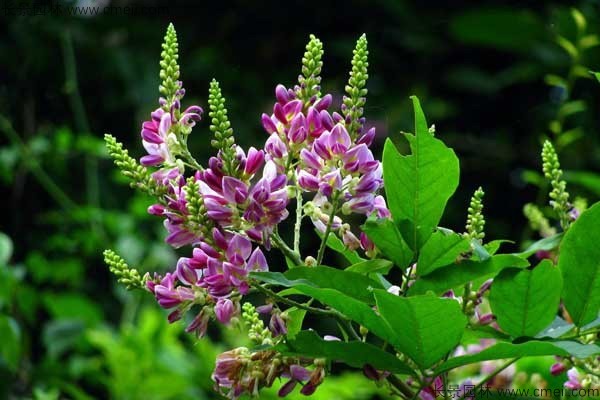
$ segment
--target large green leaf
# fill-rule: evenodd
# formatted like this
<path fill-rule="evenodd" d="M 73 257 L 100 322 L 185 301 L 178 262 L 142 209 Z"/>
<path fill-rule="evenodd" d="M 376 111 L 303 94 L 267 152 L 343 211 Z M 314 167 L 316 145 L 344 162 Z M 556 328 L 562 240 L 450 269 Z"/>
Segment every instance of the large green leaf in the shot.
<path fill-rule="evenodd" d="M 517 255 L 524 258 L 528 257 L 534 254 L 539 251 L 547 251 L 555 249 L 559 246 L 563 236 L 563 233 L 559 233 L 548 237 L 543 238 L 531 244 L 528 248 L 521 252 L 516 254 Z"/>
<path fill-rule="evenodd" d="M 450 289 L 458 287 L 472 281 L 483 280 L 493 277 L 502 270 L 509 267 L 523 268 L 529 265 L 528 261 L 515 255 L 507 254 L 498 254 L 480 262 L 467 260 L 438 269 L 428 275 L 417 280 L 409 289 L 409 295 L 422 294 L 432 290 L 435 294 L 441 294 Z"/>
<path fill-rule="evenodd" d="M 413 252 L 408 246 L 402 237 L 397 227 L 391 219 L 373 219 L 369 218 L 361 228 L 369 238 L 377 247 L 381 253 L 399 267 L 405 269 L 412 260 L 413 256 Z"/>
<path fill-rule="evenodd" d="M 8 316 L 0 314 L 0 338 L 3 338 L 0 342 L 0 360 L 4 361 L 9 366 L 11 370 L 16 370 L 19 364 L 21 355 L 21 331 L 16 321 L 12 318 Z"/>
<path fill-rule="evenodd" d="M 394 220 L 398 225 L 402 235 L 410 247 L 414 250 L 420 249 L 430 236 L 440 220 L 447 202 L 458 186 L 459 176 L 459 162 L 453 150 L 447 147 L 429 131 L 426 120 L 417 97 L 412 96 L 415 116 L 415 134 L 405 134 L 413 154 L 404 156 L 399 153 L 389 138 L 385 144 L 383 155 L 383 174 L 387 201 Z"/>
<path fill-rule="evenodd" d="M 597 242 L 600 237 L 600 203 L 596 203 L 589 209 L 582 213 L 566 233 L 560 247 L 560 252 L 558 264 L 563 276 L 564 283 L 562 294 L 565 306 L 576 326 L 582 326 L 597 318 L 600 310 L 600 247 Z"/>
<path fill-rule="evenodd" d="M 583 344 L 571 341 L 558 341 L 554 342 L 534 340 L 519 344 L 500 342 L 478 353 L 451 358 L 435 369 L 435 374 L 440 374 L 458 367 L 483 361 L 533 356 L 567 356 L 571 355 L 578 358 L 586 358 L 600 353 L 600 347 L 593 344 Z"/>
<path fill-rule="evenodd" d="M 373 303 L 371 290 L 377 288 L 383 288 L 380 283 L 360 273 L 336 269 L 330 267 L 321 266 L 317 267 L 299 267 L 288 270 L 284 273 L 274 272 L 261 272 L 253 273 L 252 276 L 262 281 L 287 287 L 297 287 L 305 285 L 321 288 L 331 288 L 352 297 L 368 303 Z"/>
<path fill-rule="evenodd" d="M 367 260 L 354 264 L 350 266 L 345 269 L 347 271 L 354 272 L 367 275 L 376 273 L 380 273 L 387 274 L 394 264 L 390 261 L 385 259 L 373 259 L 371 260 Z"/>
<path fill-rule="evenodd" d="M 357 341 L 346 342 L 338 341 L 327 341 L 322 339 L 313 331 L 303 331 L 298 333 L 293 340 L 287 340 L 285 344 L 277 345 L 277 349 L 286 355 L 321 358 L 325 358 L 340 361 L 345 363 L 352 367 L 361 368 L 366 364 L 372 365 L 375 369 L 388 371 L 394 373 L 409 374 L 414 372 L 407 365 L 392 354 L 384 351 L 374 345 Z"/>
<path fill-rule="evenodd" d="M 273 284 L 289 287 L 293 287 L 296 291 L 311 297 L 323 304 L 328 306 L 336 310 L 348 318 L 367 328 L 371 332 L 379 337 L 383 340 L 393 344 L 395 336 L 393 332 L 381 317 L 376 314 L 371 305 L 373 301 L 371 294 L 372 286 L 364 288 L 364 292 L 368 293 L 370 297 L 366 302 L 343 292 L 354 293 L 344 286 L 343 281 L 338 281 L 335 285 L 339 290 L 329 288 L 324 288 L 318 287 L 306 279 L 289 280 L 284 274 L 273 272 L 257 272 L 250 275 L 259 280 Z M 363 290 L 360 290 L 358 297 L 363 297 Z M 351 273 L 360 276 L 366 278 L 361 274 Z M 310 269 L 307 266 L 302 268 Z"/>
<path fill-rule="evenodd" d="M 440 360 L 459 343 L 464 330 L 467 324 L 467 319 L 462 312 L 457 301 L 428 295 L 424 296 L 406 297 L 396 296 L 382 290 L 376 290 L 374 294 L 379 312 L 395 334 L 394 346 L 401 352 L 407 355 L 422 368 L 428 368 Z"/>
<path fill-rule="evenodd" d="M 427 275 L 435 270 L 448 265 L 454 263 L 458 256 L 470 249 L 470 244 L 469 240 L 461 235 L 454 233 L 445 233 L 438 230 L 432 234 L 432 235 L 422 248 L 419 255 L 417 272 L 419 276 Z"/>
<path fill-rule="evenodd" d="M 586 171 L 564 171 L 564 178 L 567 183 L 577 185 L 582 187 L 588 190 L 596 196 L 600 196 L 600 174 L 592 172 Z"/>
<path fill-rule="evenodd" d="M 505 269 L 496 276 L 492 285 L 490 296 L 490 305 L 500 327 L 514 337 L 525 336 L 534 336 L 551 324 L 555 317 L 559 306 L 562 287 L 562 278 L 560 272 L 550 260 L 544 260 L 532 270 Z"/>

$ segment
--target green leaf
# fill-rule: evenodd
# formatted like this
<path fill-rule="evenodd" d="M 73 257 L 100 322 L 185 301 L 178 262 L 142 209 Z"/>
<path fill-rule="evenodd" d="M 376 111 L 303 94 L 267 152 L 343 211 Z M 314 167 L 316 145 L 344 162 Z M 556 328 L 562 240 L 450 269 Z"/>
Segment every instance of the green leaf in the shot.
<path fill-rule="evenodd" d="M 48 351 L 48 355 L 52 358 L 57 358 L 68 350 L 73 348 L 81 339 L 84 335 L 85 331 L 85 326 L 82 321 L 73 319 L 56 319 L 47 323 L 44 327 L 42 334 L 43 342 Z"/>
<path fill-rule="evenodd" d="M 554 339 L 558 338 L 573 329 L 575 325 L 568 323 L 563 319 L 557 316 L 551 324 L 551 325 L 535 336 L 537 338 L 550 338 Z"/>
<path fill-rule="evenodd" d="M 11 370 L 17 370 L 21 356 L 21 331 L 16 321 L 11 317 L 4 315 L 0 315 L 0 338 L 3 338 L 0 342 L 0 358 L 8 365 Z"/>
<path fill-rule="evenodd" d="M 450 22 L 450 32 L 454 38 L 468 44 L 483 46 L 507 51 L 526 52 L 530 51 L 537 41 L 544 38 L 545 27 L 542 21 L 532 12 L 505 7 L 487 8 L 476 8 L 462 13 L 454 17 Z"/>
<path fill-rule="evenodd" d="M 564 171 L 564 178 L 567 183 L 577 185 L 582 187 L 594 194 L 596 196 L 600 196 L 600 174 L 595 173 L 587 171 Z"/>
<path fill-rule="evenodd" d="M 525 250 L 519 253 L 514 254 L 516 255 L 525 258 L 529 257 L 539 251 L 549 251 L 554 249 L 559 246 L 563 236 L 563 233 L 559 233 L 539 240 L 533 243 Z"/>
<path fill-rule="evenodd" d="M 43 294 L 43 303 L 54 319 L 69 319 L 82 321 L 89 327 L 94 326 L 103 320 L 102 310 L 98 305 L 87 298 L 74 293 L 64 293 L 60 294 L 48 293 Z"/>
<path fill-rule="evenodd" d="M 380 283 L 360 273 L 336 269 L 330 267 L 320 266 L 318 267 L 299 267 L 291 269 L 282 274 L 277 272 L 259 272 L 251 274 L 253 277 L 266 282 L 288 287 L 297 287 L 305 285 L 320 288 L 330 288 L 335 289 L 342 293 L 367 303 L 373 303 L 373 299 L 370 290 L 383 287 Z"/>
<path fill-rule="evenodd" d="M 352 265 L 359 262 L 364 261 L 364 258 L 360 257 L 356 251 L 348 249 L 344 244 L 340 238 L 334 233 L 330 233 L 326 243 L 327 247 L 331 249 L 345 257 Z M 317 230 L 314 230 L 321 239 L 323 238 L 323 234 Z"/>
<path fill-rule="evenodd" d="M 550 260 L 544 260 L 531 270 L 505 269 L 496 276 L 492 285 L 490 295 L 490 305 L 500 327 L 506 332 L 515 337 L 526 336 L 534 336 L 551 324 L 555 317 L 559 306 L 562 287 L 562 279 L 560 271 L 553 264 Z"/>
<path fill-rule="evenodd" d="M 6 265 L 9 261 L 12 255 L 13 249 L 13 244 L 10 238 L 4 233 L 0 232 L 0 265 Z"/>
<path fill-rule="evenodd" d="M 381 317 L 375 313 L 371 306 L 366 303 L 332 289 L 322 289 L 304 285 L 296 287 L 305 294 L 314 298 L 318 301 L 338 311 L 347 317 L 368 329 L 371 332 L 383 340 L 394 345 L 396 344 L 397 335 Z"/>
<path fill-rule="evenodd" d="M 306 357 L 325 358 L 340 361 L 352 367 L 361 368 L 366 364 L 372 365 L 375 369 L 388 371 L 393 373 L 406 374 L 414 373 L 407 365 L 392 354 L 384 351 L 374 345 L 357 341 L 344 342 L 340 341 L 327 341 L 322 339 L 313 331 L 303 331 L 298 333 L 293 340 L 287 340 L 285 344 L 278 345 L 276 349 L 285 355 Z"/>
<path fill-rule="evenodd" d="M 563 276 L 564 284 L 562 293 L 564 304 L 574 323 L 578 326 L 582 326 L 592 321 L 598 317 L 600 309 L 600 247 L 597 240 L 600 236 L 600 203 L 597 203 L 581 214 L 578 219 L 574 222 L 566 233 L 560 247 L 560 252 L 558 264 Z"/>
<path fill-rule="evenodd" d="M 417 263 L 417 271 L 420 276 L 424 276 L 442 267 L 446 266 L 455 262 L 458 256 L 471 249 L 469 239 L 455 233 L 450 234 L 446 234 L 440 231 L 435 231 L 422 248 Z"/>
<path fill-rule="evenodd" d="M 406 268 L 412 260 L 413 256 L 413 252 L 408 246 L 402 237 L 397 227 L 391 219 L 373 219 L 369 218 L 361 228 L 384 256 L 402 269 Z"/>
<path fill-rule="evenodd" d="M 504 359 L 533 356 L 567 356 L 571 355 L 580 358 L 586 358 L 592 355 L 600 354 L 600 347 L 592 344 L 583 344 L 571 341 L 561 341 L 553 342 L 532 340 L 521 344 L 516 344 L 504 342 L 500 342 L 475 354 L 455 357 L 448 360 L 435 369 L 434 374 L 440 374 L 458 367 L 483 361 Z"/>
<path fill-rule="evenodd" d="M 393 265 L 391 261 L 383 259 L 373 259 L 360 262 L 352 265 L 346 268 L 345 271 L 354 272 L 362 274 L 380 273 L 387 274 Z"/>
<path fill-rule="evenodd" d="M 416 250 L 420 249 L 430 236 L 441 219 L 446 203 L 458 186 L 459 176 L 459 162 L 453 150 L 449 148 L 440 140 L 435 138 L 428 128 L 426 120 L 417 97 L 412 96 L 415 115 L 415 134 L 405 134 L 413 154 L 404 156 L 400 154 L 390 140 L 386 141 L 383 154 L 383 174 L 387 201 L 394 220 L 398 224 L 399 230 L 411 249 Z"/>
<path fill-rule="evenodd" d="M 284 312 L 289 318 L 286 323 L 287 333 L 286 335 L 288 339 L 292 339 L 301 331 L 304 318 L 306 314 L 306 310 L 302 309 L 299 309 L 295 307 L 291 307 Z"/>
<path fill-rule="evenodd" d="M 409 295 L 423 294 L 430 290 L 439 295 L 450 289 L 458 287 L 472 281 L 483 280 L 493 277 L 502 270 L 509 267 L 523 268 L 529 265 L 528 261 L 515 255 L 509 254 L 498 254 L 484 261 L 479 262 L 470 260 L 465 260 L 457 264 L 450 265 L 439 269 L 428 275 L 417 280 L 409 289 Z"/>
<path fill-rule="evenodd" d="M 394 346 L 401 352 L 407 355 L 422 368 L 428 368 L 440 360 L 459 343 L 467 323 L 467 319 L 462 312 L 458 302 L 452 299 L 446 299 L 428 295 L 407 298 L 394 295 L 382 290 L 374 291 L 379 312 L 395 334 Z"/>
<path fill-rule="evenodd" d="M 499 249 L 502 244 L 505 243 L 514 243 L 514 241 L 503 239 L 497 239 L 499 240 L 494 240 L 489 242 L 484 245 L 484 247 L 488 252 L 490 255 L 494 255 Z"/>

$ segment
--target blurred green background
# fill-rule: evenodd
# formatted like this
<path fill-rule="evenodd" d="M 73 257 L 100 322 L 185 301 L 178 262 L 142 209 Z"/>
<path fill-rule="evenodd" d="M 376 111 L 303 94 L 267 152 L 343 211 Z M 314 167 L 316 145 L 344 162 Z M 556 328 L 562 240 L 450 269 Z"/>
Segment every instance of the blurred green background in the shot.
<path fill-rule="evenodd" d="M 64 8 L 74 3 L 5 0 L 0 19 L 0 185 L 3 194 L 0 245 L 0 399 L 44 398 L 185 399 L 214 398 L 210 376 L 218 351 L 245 343 L 239 335 L 217 331 L 199 342 L 182 333 L 181 325 L 168 326 L 164 313 L 146 293 L 126 293 L 109 274 L 100 257 L 103 248 L 113 247 L 143 272 L 172 269 L 178 256 L 163 242 L 162 222 L 145 214 L 151 199 L 131 190 L 105 153 L 102 137 L 107 131 L 123 141 L 136 158 L 144 153 L 139 138 L 140 125 L 157 105 L 160 46 L 167 24 L 173 22 L 179 34 L 181 75 L 187 92 L 186 103 L 206 106 L 208 83 L 213 77 L 221 82 L 239 145 L 262 145 L 266 137 L 260 126 L 260 113 L 271 111 L 275 84 L 293 85 L 300 70 L 300 61 L 309 33 L 315 33 L 324 43 L 323 88 L 340 103 L 355 40 L 365 31 L 369 39 L 370 59 L 366 118 L 377 128 L 376 155 L 388 135 L 405 147 L 399 132 L 411 130 L 412 116 L 408 95 L 417 94 L 438 136 L 455 149 L 461 161 L 461 187 L 449 204 L 443 225 L 461 231 L 470 194 L 480 185 L 485 189 L 486 232 L 489 239 L 512 238 L 520 243 L 534 237 L 520 211 L 526 202 L 546 203 L 545 188 L 538 172 L 542 139 L 553 138 L 573 194 L 596 202 L 600 194 L 599 86 L 588 70 L 600 70 L 598 40 L 600 1 L 472 1 L 436 2 L 404 1 L 265 2 L 237 1 L 190 5 L 178 2 L 88 0 L 77 5 L 129 7 L 135 15 L 70 16 Z M 317 399 L 351 399 L 384 397 L 385 393 L 348 372 L 340 371 L 315 394 Z M 190 147 L 200 161 L 210 156 L 208 124 L 202 121 L 190 137 Z M 62 5 L 63 10 L 52 15 L 45 6 Z M 574 17 L 570 7 L 578 9 L 586 20 Z"/>

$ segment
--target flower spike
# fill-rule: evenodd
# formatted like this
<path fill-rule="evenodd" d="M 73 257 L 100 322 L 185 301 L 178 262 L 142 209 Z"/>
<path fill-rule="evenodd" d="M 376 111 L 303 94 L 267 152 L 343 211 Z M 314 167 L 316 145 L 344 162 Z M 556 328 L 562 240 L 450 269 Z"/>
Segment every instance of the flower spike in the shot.
<path fill-rule="evenodd" d="M 225 99 L 222 94 L 218 81 L 213 79 L 210 84 L 208 101 L 210 109 L 209 114 L 211 121 L 210 130 L 214 133 L 214 138 L 211 142 L 212 146 L 220 151 L 223 161 L 223 170 L 228 174 L 233 174 L 235 170 L 235 158 L 236 154 L 234 146 L 235 142 L 233 135 L 233 130 L 227 114 L 227 110 L 225 106 Z"/>
<path fill-rule="evenodd" d="M 302 74 L 298 77 L 299 86 L 297 90 L 297 97 L 306 105 L 314 103 L 320 96 L 320 85 L 321 79 L 320 74 L 323 63 L 322 61 L 323 49 L 322 43 L 318 38 L 311 34 L 310 39 L 306 47 L 306 51 L 302 59 Z"/>
<path fill-rule="evenodd" d="M 159 88 L 160 93 L 167 99 L 167 107 L 171 104 L 180 88 L 179 78 L 180 72 L 178 62 L 178 46 L 177 35 L 173 24 L 169 23 L 162 47 L 163 51 L 161 52 L 160 71 L 161 84 Z"/>
<path fill-rule="evenodd" d="M 483 204 L 482 200 L 484 195 L 484 192 L 480 186 L 474 193 L 471 199 L 468 210 L 468 214 L 466 226 L 466 236 L 471 239 L 475 239 L 481 241 L 485 236 L 484 230 L 485 220 L 482 212 L 483 208 Z"/>
<path fill-rule="evenodd" d="M 550 204 L 556 212 L 559 218 L 561 226 L 563 230 L 567 229 L 570 223 L 569 210 L 570 212 L 569 194 L 566 190 L 566 182 L 561 179 L 563 172 L 560 168 L 558 156 L 551 142 L 547 140 L 544 142 L 542 151 L 543 169 L 544 176 L 549 179 L 552 187 L 552 190 L 549 195 L 550 199 Z"/>
<path fill-rule="evenodd" d="M 354 138 L 362 132 L 363 123 L 361 120 L 363 113 L 367 93 L 366 84 L 368 77 L 367 69 L 368 67 L 368 53 L 366 36 L 364 33 L 359 39 L 353 52 L 352 65 L 352 69 L 350 73 L 350 77 L 345 89 L 347 94 L 343 99 L 342 112 L 345 118 L 345 122 L 350 135 Z"/>
<path fill-rule="evenodd" d="M 118 282 L 124 284 L 128 290 L 145 288 L 145 278 L 142 278 L 137 270 L 129 267 L 127 263 L 117 254 L 114 251 L 106 249 L 103 254 L 105 263 L 109 266 L 109 270 L 118 277 Z"/>

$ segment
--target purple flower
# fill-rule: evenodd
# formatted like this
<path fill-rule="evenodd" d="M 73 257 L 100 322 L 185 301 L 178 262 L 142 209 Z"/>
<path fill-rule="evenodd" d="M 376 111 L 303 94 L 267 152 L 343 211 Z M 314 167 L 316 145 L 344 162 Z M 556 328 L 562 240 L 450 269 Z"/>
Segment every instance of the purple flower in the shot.
<path fill-rule="evenodd" d="M 580 379 L 579 373 L 576 368 L 572 368 L 567 371 L 567 375 L 568 379 L 564 384 L 564 387 L 568 389 L 575 390 L 581 389 L 582 387 L 581 383 L 579 379 Z"/>
<path fill-rule="evenodd" d="M 171 122 L 172 118 L 170 113 L 166 113 L 162 108 L 158 108 L 151 115 L 151 120 L 143 123 L 141 133 L 143 141 L 143 145 L 148 154 L 140 159 L 141 164 L 147 166 L 152 166 L 161 164 L 166 162 L 172 164 L 174 159 L 169 150 L 167 142 L 167 137 L 171 128 Z"/>
<path fill-rule="evenodd" d="M 257 171 L 264 163 L 264 150 L 257 150 L 253 147 L 251 147 L 248 152 L 248 156 L 245 163 L 244 172 L 246 176 L 253 176 Z"/>
<path fill-rule="evenodd" d="M 550 369 L 550 371 L 553 376 L 557 376 L 561 374 L 566 371 L 566 366 L 562 363 L 558 362 L 558 363 L 553 364 Z"/>
<path fill-rule="evenodd" d="M 215 308 L 215 315 L 218 321 L 224 324 L 228 324 L 235 312 L 235 307 L 233 303 L 230 299 L 220 298 L 217 302 Z"/>
<path fill-rule="evenodd" d="M 188 288 L 181 286 L 175 288 L 175 275 L 168 272 L 159 284 L 153 285 L 153 292 L 160 306 L 166 309 L 176 307 L 184 301 L 191 301 L 195 299 L 194 293 Z"/>
<path fill-rule="evenodd" d="M 279 312 L 274 312 L 271 317 L 269 324 L 269 329 L 274 337 L 281 336 L 287 334 L 287 328 L 285 322 L 281 316 Z"/>
<path fill-rule="evenodd" d="M 206 332 L 210 318 L 210 314 L 207 311 L 207 307 L 203 307 L 202 309 L 185 329 L 186 332 L 190 333 L 194 332 L 197 337 L 203 337 L 206 333 Z"/>

